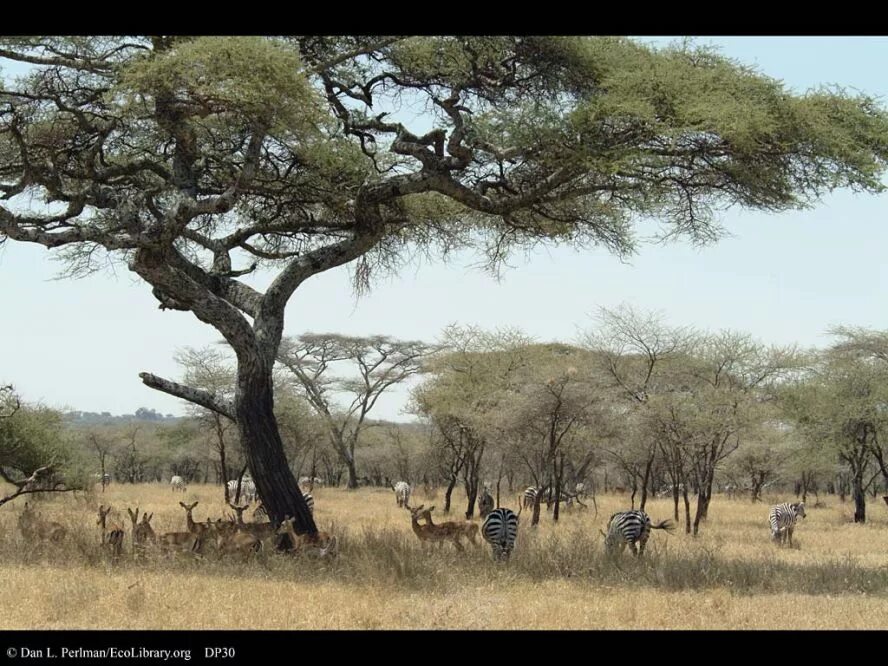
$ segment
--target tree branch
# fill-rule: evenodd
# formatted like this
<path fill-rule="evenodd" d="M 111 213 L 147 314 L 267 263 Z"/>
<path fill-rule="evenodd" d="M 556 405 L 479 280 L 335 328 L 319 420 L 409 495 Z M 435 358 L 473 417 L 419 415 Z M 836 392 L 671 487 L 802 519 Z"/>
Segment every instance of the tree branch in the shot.
<path fill-rule="evenodd" d="M 146 386 L 169 394 L 206 408 L 235 422 L 235 415 L 234 405 L 229 401 L 218 397 L 214 394 L 207 391 L 186 386 L 157 376 L 147 372 L 143 372 L 138 375 Z"/>

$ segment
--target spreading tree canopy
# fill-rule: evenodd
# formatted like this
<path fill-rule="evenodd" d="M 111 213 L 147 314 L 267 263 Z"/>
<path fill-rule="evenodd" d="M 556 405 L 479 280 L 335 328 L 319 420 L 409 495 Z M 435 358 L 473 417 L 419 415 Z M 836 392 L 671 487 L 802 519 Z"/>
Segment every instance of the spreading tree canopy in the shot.
<path fill-rule="evenodd" d="M 28 72 L 0 89 L 0 237 L 60 249 L 73 271 L 90 271 L 102 251 L 122 260 L 152 287 L 161 307 L 188 311 L 223 334 L 237 356 L 237 386 L 233 400 L 142 372 L 145 384 L 217 411 L 236 422 L 258 490 L 275 522 L 294 514 L 299 531 L 316 529 L 284 457 L 273 410 L 272 372 L 289 297 L 310 276 L 353 261 L 358 286 L 377 268 L 394 268 L 410 251 L 478 247 L 494 267 L 513 250 L 546 242 L 585 247 L 602 244 L 620 255 L 634 250 L 634 222 L 655 219 L 665 235 L 682 235 L 701 242 L 718 236 L 716 211 L 730 205 L 772 211 L 803 207 L 837 186 L 879 192 L 888 149 L 888 116 L 874 100 L 835 89 L 793 94 L 780 83 L 707 49 L 686 45 L 657 50 L 623 38 L 549 37 L 21 37 L 0 39 L 0 59 L 26 64 Z M 267 289 L 250 285 L 250 273 L 260 266 L 275 272 Z M 426 110 L 410 121 L 396 111 L 402 104 Z"/>

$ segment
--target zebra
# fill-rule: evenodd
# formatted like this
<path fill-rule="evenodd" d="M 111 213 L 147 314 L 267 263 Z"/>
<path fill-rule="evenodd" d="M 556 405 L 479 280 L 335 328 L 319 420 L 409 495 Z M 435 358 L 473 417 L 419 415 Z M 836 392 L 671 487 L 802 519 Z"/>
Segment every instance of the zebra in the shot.
<path fill-rule="evenodd" d="M 629 545 L 634 555 L 639 556 L 643 553 L 652 529 L 663 529 L 671 532 L 675 527 L 669 520 L 665 520 L 653 526 L 650 518 L 646 512 L 638 510 L 629 510 L 631 511 L 616 512 L 609 519 L 605 536 L 605 547 L 609 553 L 613 553 L 618 546 L 621 553 Z"/>
<path fill-rule="evenodd" d="M 519 512 L 524 509 L 528 509 L 533 507 L 537 496 L 538 490 L 535 486 L 529 486 L 519 498 Z"/>
<path fill-rule="evenodd" d="M 483 538 L 491 545 L 494 558 L 500 560 L 508 560 L 512 551 L 516 545 L 519 519 L 517 514 L 510 509 L 498 508 L 488 514 L 482 526 L 481 531 Z"/>
<path fill-rule="evenodd" d="M 186 490 L 186 486 L 184 481 L 181 476 L 176 475 L 171 478 L 170 484 L 173 491 L 180 491 L 184 493 Z"/>
<path fill-rule="evenodd" d="M 398 507 L 408 507 L 411 489 L 409 484 L 403 481 L 398 481 L 393 487 L 396 497 Z"/>
<path fill-rule="evenodd" d="M 771 507 L 769 514 L 769 522 L 772 541 L 782 544 L 788 539 L 790 547 L 792 547 L 792 536 L 798 517 L 806 517 L 804 503 L 786 503 Z"/>
<path fill-rule="evenodd" d="M 248 477 L 244 477 L 241 481 L 240 488 L 240 498 L 248 503 L 256 500 L 257 494 L 256 486 L 252 479 Z M 236 497 L 238 484 L 238 480 L 230 480 L 227 484 L 229 495 L 233 500 Z"/>
<path fill-rule="evenodd" d="M 303 493 L 303 498 L 307 505 L 310 513 L 313 515 L 314 511 L 314 500 L 313 496 L 309 493 Z"/>
<path fill-rule="evenodd" d="M 675 484 L 667 484 L 661 488 L 656 494 L 657 497 L 661 497 L 672 496 L 676 488 Z M 679 483 L 677 486 L 678 493 L 680 494 L 684 493 L 685 487 L 684 483 Z"/>
<path fill-rule="evenodd" d="M 481 518 L 484 518 L 491 513 L 494 507 L 494 499 L 490 494 L 488 487 L 484 486 L 482 489 L 478 502 L 479 514 Z"/>

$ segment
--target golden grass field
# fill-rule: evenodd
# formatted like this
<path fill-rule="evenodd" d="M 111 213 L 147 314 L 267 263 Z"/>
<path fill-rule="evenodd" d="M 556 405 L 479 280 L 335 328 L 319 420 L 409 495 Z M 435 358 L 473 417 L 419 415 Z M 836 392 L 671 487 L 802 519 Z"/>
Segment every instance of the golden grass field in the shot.
<path fill-rule="evenodd" d="M 185 514 L 177 502 L 201 501 L 194 513 L 197 521 L 225 513 L 220 486 L 190 486 L 184 497 L 161 484 L 113 485 L 103 494 L 57 495 L 36 504 L 44 516 L 68 525 L 75 533 L 66 545 L 24 543 L 16 523 L 24 498 L 0 508 L 0 587 L 3 591 L 0 629 L 235 629 L 418 629 L 441 628 L 476 629 L 680 628 L 685 629 L 753 629 L 888 628 L 888 509 L 880 499 L 868 504 L 869 522 L 862 526 L 851 523 L 852 506 L 828 496 L 821 508 L 812 508 L 796 530 L 796 549 L 781 548 L 768 542 L 767 505 L 790 498 L 769 498 L 764 505 L 715 497 L 701 536 L 695 539 L 678 530 L 671 535 L 654 531 L 643 559 L 606 557 L 600 532 L 612 512 L 629 507 L 627 497 L 600 496 L 598 516 L 591 508 L 565 511 L 556 526 L 546 514 L 533 530 L 524 512 L 517 547 L 508 565 L 492 561 L 487 543 L 459 554 L 450 544 L 424 549 L 411 531 L 409 512 L 398 508 L 390 489 L 314 489 L 318 527 L 339 535 L 341 554 L 335 562 L 263 552 L 246 562 L 237 556 L 221 559 L 209 552 L 201 562 L 184 555 L 132 560 L 128 506 L 153 511 L 156 532 L 185 530 Z M 114 565 L 100 547 L 95 508 L 110 503 L 126 529 L 125 556 Z M 655 521 L 673 516 L 669 500 L 653 500 L 646 509 Z M 411 504 L 443 504 L 443 494 L 427 498 L 420 490 Z M 453 521 L 465 504 L 462 496 L 455 496 Z"/>

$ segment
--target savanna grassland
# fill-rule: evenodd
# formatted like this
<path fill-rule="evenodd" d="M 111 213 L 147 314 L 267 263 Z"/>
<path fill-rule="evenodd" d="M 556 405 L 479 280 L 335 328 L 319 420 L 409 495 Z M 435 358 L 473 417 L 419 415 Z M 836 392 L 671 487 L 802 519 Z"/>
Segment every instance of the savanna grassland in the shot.
<path fill-rule="evenodd" d="M 60 495 L 36 503 L 43 517 L 67 524 L 71 533 L 64 545 L 24 543 L 17 525 L 22 499 L 0 509 L 1 629 L 42 628 L 191 629 L 228 628 L 286 629 L 359 628 L 693 628 L 888 628 L 888 507 L 872 501 L 867 525 L 851 523 L 852 507 L 830 496 L 797 527 L 795 548 L 779 548 L 768 541 L 767 504 L 716 497 L 700 537 L 654 531 L 643 559 L 606 556 L 600 531 L 611 512 L 629 507 L 626 496 L 599 497 L 597 508 L 566 510 L 556 527 L 547 514 L 533 530 L 523 513 L 517 549 L 508 565 L 493 562 L 486 542 L 461 554 L 448 544 L 424 548 L 411 531 L 409 512 L 396 506 L 392 491 L 377 489 L 346 490 L 314 488 L 318 526 L 339 536 L 341 554 L 335 562 L 262 552 L 245 562 L 239 555 L 220 558 L 209 550 L 201 560 L 182 554 L 132 559 L 128 505 L 155 513 L 152 523 L 157 532 L 185 530 L 185 514 L 177 502 L 200 502 L 193 515 L 200 521 L 226 514 L 220 486 L 190 486 L 184 496 L 161 484 L 111 485 L 104 494 Z M 101 547 L 95 512 L 100 503 L 113 505 L 117 519 L 126 527 L 125 554 L 116 564 Z M 655 521 L 672 516 L 671 501 L 653 500 L 646 509 Z M 410 504 L 441 505 L 444 497 L 418 492 Z M 451 520 L 464 503 L 457 496 Z M 435 510 L 437 523 L 446 519 Z"/>

